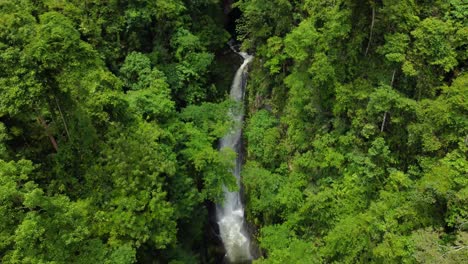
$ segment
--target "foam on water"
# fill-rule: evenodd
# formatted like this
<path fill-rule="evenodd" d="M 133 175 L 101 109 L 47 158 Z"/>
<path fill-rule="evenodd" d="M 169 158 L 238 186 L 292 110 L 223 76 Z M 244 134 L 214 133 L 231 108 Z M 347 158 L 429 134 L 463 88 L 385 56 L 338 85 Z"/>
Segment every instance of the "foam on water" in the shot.
<path fill-rule="evenodd" d="M 224 203 L 217 206 L 217 217 L 220 233 L 226 252 L 227 259 L 231 262 L 243 262 L 251 260 L 252 256 L 250 246 L 250 239 L 246 227 L 244 215 L 244 209 L 239 192 L 231 192 L 224 187 Z M 237 180 L 237 184 L 240 185 L 241 158 L 240 155 L 241 132 L 243 116 L 243 111 L 231 111 L 232 118 L 237 123 L 231 131 L 223 137 L 220 143 L 220 148 L 228 147 L 234 149 L 238 155 L 237 155 L 235 168 L 233 168 L 233 173 Z M 244 52 L 237 52 L 232 45 L 231 47 L 232 50 L 241 56 L 244 60 L 242 64 L 237 71 L 232 83 L 230 93 L 230 97 L 237 102 L 243 102 L 244 90 L 246 83 L 247 74 L 246 70 L 248 65 L 254 57 Z"/>

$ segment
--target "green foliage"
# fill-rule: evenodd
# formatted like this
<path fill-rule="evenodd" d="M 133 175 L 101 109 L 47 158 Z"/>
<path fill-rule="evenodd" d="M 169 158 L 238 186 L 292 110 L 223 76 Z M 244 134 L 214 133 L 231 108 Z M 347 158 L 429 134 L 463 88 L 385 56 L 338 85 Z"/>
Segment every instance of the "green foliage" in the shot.
<path fill-rule="evenodd" d="M 93 0 L 85 1 L 16 0 L 0 2 L 0 153 L 0 263 L 131 263 L 157 260 L 162 263 L 178 260 L 194 263 L 200 261 L 199 253 L 207 251 L 213 244 L 203 239 L 208 220 L 205 205 L 219 200 L 223 184 L 233 187 L 236 179 L 229 173 L 234 154 L 231 150 L 218 151 L 215 143 L 232 125 L 227 116 L 231 103 L 210 103 L 200 106 L 190 106 L 225 93 L 224 89 L 216 86 L 218 76 L 211 73 L 214 54 L 223 48 L 228 36 L 222 25 L 223 14 L 218 1 L 134 1 L 130 2 Z M 219 102 L 225 98 L 215 98 Z"/>
<path fill-rule="evenodd" d="M 164 178 L 173 176 L 175 172 L 175 158 L 169 146 L 159 143 L 163 132 L 151 124 L 144 123 L 134 129 L 127 131 L 117 127 L 114 131 L 109 133 L 107 142 L 102 150 L 101 155 L 87 177 L 90 186 L 102 186 L 95 198 L 100 208 L 96 213 L 97 229 L 101 235 L 107 235 L 112 243 L 129 240 L 138 246 L 150 239 L 157 248 L 162 248 L 175 240 L 175 223 L 173 219 L 173 208 L 167 200 L 166 193 L 163 189 L 164 183 Z"/>
<path fill-rule="evenodd" d="M 270 256 L 266 259 L 261 259 L 255 263 L 285 263 L 283 262 L 292 263 L 306 263 L 310 264 L 321 263 L 320 258 L 316 256 L 317 252 L 312 243 L 301 240 L 295 237 L 295 236 L 285 225 L 273 225 L 264 227 L 261 231 L 262 237 L 260 240 L 260 245 L 264 248 L 268 250 Z"/>
<path fill-rule="evenodd" d="M 206 0 L 127 1 L 107 0 L 0 0 L 0 263 L 216 263 L 219 248 L 212 240 L 208 209 L 222 200 L 223 186 L 236 191 L 236 180 L 230 171 L 236 158 L 233 149 L 218 150 L 218 139 L 243 124 L 230 120 L 232 111 L 245 111 L 245 164 L 242 175 L 248 221 L 253 224 L 261 255 L 256 263 L 467 263 L 468 145 L 468 75 L 466 71 L 468 36 L 468 6 L 463 0 L 435 1 L 394 0 L 372 1 L 340 0 L 332 1 L 240 0 L 232 4 L 243 12 L 236 29 L 243 48 L 254 54 L 247 94 L 248 108 L 225 99 L 228 86 L 218 79 L 229 77 L 232 62 L 223 55 L 229 35 L 224 28 L 228 1 Z"/>
<path fill-rule="evenodd" d="M 0 248 L 4 254 L 1 259 L 7 263 L 44 263 L 48 262 L 63 263 L 71 262 L 78 263 L 86 263 L 104 260 L 107 253 L 107 249 L 100 240 L 95 238 L 91 235 L 89 202 L 85 200 L 73 202 L 63 195 L 48 196 L 31 180 L 34 168 L 31 162 L 26 160 L 21 160 L 17 162 L 10 162 L 0 161 L 0 182 L 3 186 L 0 190 L 1 196 L 0 202 L 2 215 L 1 230 L 2 243 Z"/>
<path fill-rule="evenodd" d="M 174 35 L 171 41 L 171 45 L 175 52 L 175 57 L 178 63 L 173 65 L 165 71 L 169 74 L 170 85 L 171 84 L 178 99 L 186 102 L 190 104 L 199 102 L 208 97 L 203 86 L 207 85 L 206 82 L 205 76 L 208 72 L 209 67 L 213 61 L 214 55 L 205 51 L 205 48 L 198 37 L 187 30 L 180 28 Z"/>
<path fill-rule="evenodd" d="M 240 39 L 243 40 L 243 46 L 246 48 L 254 48 L 258 44 L 265 40 L 272 35 L 282 35 L 288 32 L 293 21 L 293 17 L 291 16 L 292 6 L 291 1 L 281 0 L 275 0 L 271 1 L 265 0 L 242 0 L 236 2 L 235 6 L 239 8 L 243 13 L 243 15 L 239 22 L 237 30 L 240 32 Z"/>
<path fill-rule="evenodd" d="M 398 33 L 390 35 L 385 35 L 385 41 L 386 39 L 384 46 L 380 49 L 380 53 L 384 54 L 386 58 L 388 61 L 399 62 L 403 62 L 405 61 L 405 57 L 406 51 L 408 47 L 410 39 L 407 35 L 401 33 Z"/>
<path fill-rule="evenodd" d="M 286 179 L 282 178 L 282 176 L 277 174 L 273 174 L 267 170 L 260 167 L 259 164 L 253 163 L 247 163 L 243 168 L 243 181 L 246 193 L 249 193 L 247 204 L 249 211 L 252 215 L 252 218 L 256 224 L 263 223 L 267 224 L 276 223 L 275 218 L 281 211 L 279 192 L 282 186 L 286 183 Z"/>
<path fill-rule="evenodd" d="M 450 22 L 444 22 L 434 18 L 427 18 L 421 22 L 419 26 L 411 33 L 415 39 L 414 45 L 416 56 L 428 58 L 430 59 L 425 62 L 430 65 L 438 65 L 443 67 L 444 71 L 449 71 L 458 64 L 455 51 L 452 45 L 455 28 L 453 26 Z"/>
<path fill-rule="evenodd" d="M 166 81 L 165 75 L 160 71 L 151 67 L 150 59 L 146 56 L 140 53 L 133 52 L 128 55 L 120 70 L 127 87 L 131 90 L 127 92 L 129 104 L 137 114 L 147 120 L 165 120 L 174 114 L 174 110 L 175 104 L 171 99 L 169 86 Z"/>
<path fill-rule="evenodd" d="M 276 12 L 271 10 L 271 4 L 260 5 L 258 1 L 239 1 L 238 5 L 244 13 L 238 26 L 244 46 L 256 51 L 253 80 L 249 82 L 249 116 L 245 133 L 248 155 L 243 175 L 247 204 L 247 215 L 260 231 L 257 238 L 264 255 L 257 263 L 306 263 L 315 261 L 321 263 L 466 263 L 466 192 L 467 110 L 466 99 L 468 88 L 466 81 L 466 5 L 460 1 L 317 1 L 289 1 L 290 6 Z M 292 21 L 286 30 L 276 31 L 276 24 L 287 19 Z M 277 18 L 285 10 L 292 12 L 285 18 Z M 263 108 L 272 109 L 272 113 L 266 112 Z"/>
<path fill-rule="evenodd" d="M 264 166 L 273 167 L 277 164 L 282 151 L 281 148 L 282 146 L 278 144 L 280 140 L 280 131 L 275 127 L 278 123 L 277 119 L 265 110 L 260 110 L 253 115 L 249 120 L 249 122 L 245 130 L 245 135 L 248 143 L 251 147 L 248 148 L 248 155 L 254 159 L 260 161 Z"/>
<path fill-rule="evenodd" d="M 213 141 L 220 138 L 228 132 L 233 125 L 227 114 L 232 105 L 231 101 L 226 101 L 222 104 L 205 103 L 199 106 L 188 106 L 181 114 L 182 119 L 188 122 L 183 126 L 185 139 L 184 144 L 185 148 L 181 152 L 184 157 L 188 162 L 187 166 L 191 167 L 196 175 L 197 182 L 203 184 L 202 194 L 204 198 L 220 202 L 223 192 L 222 186 L 225 185 L 230 189 L 234 189 L 236 185 L 236 180 L 230 171 L 233 166 L 235 159 L 235 152 L 231 149 L 222 149 L 219 151 L 213 147 Z"/>
<path fill-rule="evenodd" d="M 467 240 L 467 233 L 462 231 L 455 241 L 454 246 L 447 245 L 441 237 L 443 231 L 439 230 L 432 230 L 428 228 L 423 230 L 418 230 L 413 233 L 411 237 L 415 245 L 415 257 L 418 263 L 457 263 L 464 262 L 468 257 L 466 249 L 465 251 Z"/>

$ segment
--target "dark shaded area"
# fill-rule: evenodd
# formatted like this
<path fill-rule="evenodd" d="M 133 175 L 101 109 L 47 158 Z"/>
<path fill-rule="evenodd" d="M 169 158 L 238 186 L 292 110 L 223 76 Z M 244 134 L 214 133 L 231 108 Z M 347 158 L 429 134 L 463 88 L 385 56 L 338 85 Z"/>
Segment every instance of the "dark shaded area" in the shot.
<path fill-rule="evenodd" d="M 217 223 L 216 214 L 216 204 L 210 202 L 205 203 L 209 213 L 209 218 L 208 225 L 206 228 L 205 237 L 206 241 L 210 241 L 211 246 L 207 253 L 207 257 L 211 258 L 212 263 L 223 263 L 224 261 L 225 252 L 223 244 L 221 238 L 219 234 L 219 227 Z"/>
<path fill-rule="evenodd" d="M 233 39 L 237 39 L 237 33 L 236 29 L 237 21 L 241 16 L 242 14 L 239 8 L 236 7 L 236 8 L 231 9 L 227 15 L 225 25 L 226 30 L 231 34 L 232 38 Z"/>

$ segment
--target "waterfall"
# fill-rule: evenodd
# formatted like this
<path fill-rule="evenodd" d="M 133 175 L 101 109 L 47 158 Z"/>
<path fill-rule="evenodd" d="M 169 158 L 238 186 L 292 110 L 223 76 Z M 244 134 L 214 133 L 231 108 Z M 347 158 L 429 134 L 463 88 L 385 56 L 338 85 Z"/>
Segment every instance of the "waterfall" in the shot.
<path fill-rule="evenodd" d="M 221 238 L 226 251 L 226 256 L 229 261 L 235 263 L 248 261 L 252 259 L 249 234 L 246 229 L 246 225 L 244 217 L 244 209 L 239 192 L 231 192 L 224 187 L 224 203 L 216 208 L 217 217 Z M 233 173 L 236 177 L 238 186 L 240 187 L 241 157 L 241 134 L 243 115 L 243 110 L 239 111 L 231 111 L 231 115 L 237 125 L 227 134 L 223 137 L 220 143 L 220 148 L 229 147 L 236 151 L 237 156 Z M 252 61 L 253 56 L 243 52 L 238 52 L 231 46 L 232 50 L 241 56 L 244 60 L 242 64 L 237 71 L 232 83 L 230 93 L 230 98 L 238 102 L 243 102 L 244 90 L 246 83 L 247 74 L 246 67 Z"/>

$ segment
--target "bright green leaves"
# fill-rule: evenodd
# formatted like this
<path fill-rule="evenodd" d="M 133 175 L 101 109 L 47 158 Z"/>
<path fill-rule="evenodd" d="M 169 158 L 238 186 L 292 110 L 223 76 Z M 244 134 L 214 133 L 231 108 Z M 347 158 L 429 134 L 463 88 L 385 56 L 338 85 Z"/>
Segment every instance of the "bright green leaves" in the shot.
<path fill-rule="evenodd" d="M 385 44 L 377 49 L 379 53 L 385 55 L 386 61 L 399 63 L 405 78 L 416 80 L 415 88 L 406 87 L 408 83 L 401 83 L 399 89 L 417 89 L 414 97 L 420 99 L 424 97 L 433 97 L 435 93 L 432 87 L 440 85 L 447 73 L 457 69 L 462 61 L 466 60 L 466 25 L 459 21 L 456 14 L 460 11 L 460 3 L 455 2 L 438 1 L 431 4 L 419 4 L 412 1 L 384 1 L 383 6 L 377 12 L 378 17 L 383 21 L 377 20 L 377 24 L 385 28 Z"/>
<path fill-rule="evenodd" d="M 136 256 L 136 249 L 129 243 L 125 243 L 127 244 L 116 245 L 109 255 L 105 260 L 104 264 L 111 264 L 115 263 L 122 264 L 131 263 L 135 263 L 137 259 Z"/>
<path fill-rule="evenodd" d="M 131 52 L 133 53 L 128 54 L 123 64 L 120 69 L 120 73 L 125 81 L 127 87 L 132 90 L 138 90 L 146 88 L 150 85 L 153 80 L 147 78 L 151 75 L 151 62 L 149 58 L 143 54 L 135 52 Z"/>
<path fill-rule="evenodd" d="M 209 67 L 212 63 L 214 59 L 214 55 L 206 51 L 204 45 L 200 42 L 199 38 L 188 30 L 181 28 L 176 31 L 176 32 L 171 40 L 171 45 L 175 52 L 175 58 L 178 62 L 165 68 L 165 72 L 168 77 L 169 82 L 174 95 L 178 100 L 188 104 L 197 103 L 203 100 L 207 97 L 207 85 L 205 76 L 208 72 Z"/>
<path fill-rule="evenodd" d="M 451 19 L 458 20 L 463 22 L 466 27 L 467 25 L 466 17 L 468 16 L 468 7 L 467 3 L 462 0 L 449 0 L 450 6 L 450 10 L 447 15 L 449 15 Z"/>
<path fill-rule="evenodd" d="M 287 225 L 270 225 L 262 228 L 261 233 L 260 246 L 268 251 L 268 258 L 259 260 L 254 262 L 260 264 L 275 264 L 286 263 L 297 264 L 301 263 L 308 264 L 316 264 L 321 263 L 321 260 L 317 253 L 313 243 L 302 240 L 297 238 Z"/>
<path fill-rule="evenodd" d="M 348 34 L 351 29 L 348 19 L 350 15 L 349 3 L 346 1 L 338 1 L 330 3 L 317 0 L 309 0 L 304 3 L 304 10 L 309 13 L 309 16 L 314 19 L 313 26 L 321 35 L 324 41 L 320 42 L 317 47 L 321 49 L 325 48 L 324 44 L 344 38 Z"/>
<path fill-rule="evenodd" d="M 215 143 L 232 125 L 227 117 L 228 103 L 198 109 L 189 107 L 181 116 L 177 111 L 193 103 L 200 103 L 209 98 L 222 101 L 214 84 L 218 77 L 211 73 L 214 55 L 229 38 L 223 28 L 221 7 L 217 1 L 153 1 L 141 0 L 128 2 L 99 0 L 40 1 L 22 0 L 0 1 L 0 144 L 0 159 L 15 158 L 16 162 L 0 161 L 0 259 L 6 263 L 133 263 L 157 254 L 159 262 L 169 262 L 174 258 L 197 262 L 198 258 L 194 251 L 207 249 L 203 233 L 208 218 L 203 204 L 207 199 L 214 201 L 221 196 L 223 184 L 235 187 L 235 179 L 230 172 L 235 154 L 232 150 L 217 151 Z M 183 251 L 184 258 L 175 257 L 174 251 Z M 26 160 L 34 160 L 35 166 Z M 200 213 L 194 218 L 195 211 Z"/>
<path fill-rule="evenodd" d="M 300 155 L 297 155 L 294 160 L 294 165 L 298 168 L 305 170 L 313 170 L 316 168 L 340 168 L 344 160 L 344 156 L 336 148 L 336 139 L 330 135 L 326 134 L 322 136 L 317 136 L 317 138 L 313 140 L 313 151 L 309 151 Z"/>
<path fill-rule="evenodd" d="M 48 196 L 31 180 L 34 167 L 30 161 L 22 160 L 15 162 L 5 162 L 0 159 L 0 235 L 1 239 L 0 248 L 3 252 L 2 259 L 5 263 L 43 263 L 51 261 L 58 263 L 86 263 L 102 261 L 106 252 L 100 241 L 90 239 L 89 203 L 85 200 L 73 202 L 63 195 Z"/>
<path fill-rule="evenodd" d="M 338 116 L 345 115 L 350 118 L 353 117 L 353 119 L 361 119 L 363 114 L 361 111 L 362 107 L 366 105 L 368 100 L 369 94 L 371 94 L 374 88 L 369 81 L 361 78 L 354 80 L 354 83 L 343 85 L 338 83 L 335 87 L 336 104 L 334 104 L 334 114 Z"/>
<path fill-rule="evenodd" d="M 408 176 L 408 175 L 400 171 L 392 169 L 389 169 L 389 175 L 387 181 L 386 180 L 385 190 L 392 192 L 398 192 L 406 190 L 412 187 L 414 183 Z"/>
<path fill-rule="evenodd" d="M 367 108 L 370 113 L 383 113 L 384 111 L 389 110 L 393 107 L 403 110 L 407 110 L 411 111 L 415 105 L 413 101 L 405 98 L 395 90 L 388 86 L 384 85 L 384 86 L 378 88 L 370 95 L 370 99 Z"/>
<path fill-rule="evenodd" d="M 314 26 L 314 19 L 308 19 L 301 22 L 298 27 L 293 30 L 285 39 L 285 50 L 288 55 L 292 58 L 299 63 L 306 60 L 309 56 L 311 52 L 313 52 L 316 45 L 320 36 L 316 30 Z"/>
<path fill-rule="evenodd" d="M 385 233 L 384 236 L 383 241 L 373 249 L 373 253 L 377 261 L 381 260 L 387 263 L 393 263 L 397 264 L 402 263 L 413 263 L 411 248 L 412 248 L 411 241 L 407 236 L 402 236 L 392 233 Z"/>
<path fill-rule="evenodd" d="M 234 126 L 240 124 L 234 124 L 229 120 L 228 111 L 236 111 L 235 104 L 229 101 L 225 101 L 224 103 L 220 104 L 205 103 L 200 106 L 191 106 L 186 108 L 181 114 L 181 118 L 187 122 L 184 126 L 183 141 L 184 148 L 181 152 L 188 163 L 187 166 L 194 169 L 192 177 L 198 184 L 202 185 L 201 193 L 203 198 L 218 202 L 222 198 L 223 190 L 222 186 L 224 185 L 233 190 L 237 184 L 235 178 L 230 171 L 234 167 L 235 155 L 234 150 L 226 148 L 219 151 L 213 145 L 214 141 L 222 137 Z"/>
<path fill-rule="evenodd" d="M 6 162 L 0 159 L 0 251 L 4 252 L 13 246 L 15 239 L 15 231 L 16 227 L 22 220 L 24 216 L 24 213 L 21 208 L 23 205 L 24 196 L 31 188 L 26 189 L 22 186 L 26 185 L 31 186 L 31 182 L 28 183 L 29 175 L 33 170 L 33 164 L 29 161 L 23 160 L 16 162 Z"/>
<path fill-rule="evenodd" d="M 265 110 L 260 110 L 251 117 L 245 130 L 245 134 L 247 139 L 247 144 L 249 144 L 248 153 L 249 157 L 259 161 L 265 166 L 274 167 L 278 162 L 278 157 L 282 154 L 281 145 L 279 144 L 280 138 L 280 131 L 276 126 L 278 121 L 272 114 Z"/>
<path fill-rule="evenodd" d="M 152 69 L 150 59 L 143 54 L 134 52 L 128 55 L 120 70 L 121 73 L 127 88 L 131 90 L 127 92 L 127 97 L 130 105 L 137 114 L 146 120 L 152 120 L 157 119 L 161 120 L 169 118 L 174 112 L 175 104 L 171 99 L 169 86 L 166 82 L 166 78 L 164 74 L 155 68 Z"/>
<path fill-rule="evenodd" d="M 276 217 L 281 211 L 279 196 L 278 195 L 281 187 L 286 183 L 286 179 L 282 176 L 271 172 L 262 168 L 257 162 L 249 162 L 243 167 L 242 178 L 245 187 L 245 191 L 249 193 L 247 205 L 252 215 L 252 218 L 255 224 L 271 224 L 276 222 Z"/>
<path fill-rule="evenodd" d="M 468 171 L 468 166 L 465 153 L 459 150 L 456 150 L 437 162 L 430 164 L 420 182 L 420 187 L 423 193 L 433 194 L 434 202 L 439 201 L 447 201 L 447 211 L 445 216 L 445 220 L 448 225 L 453 227 L 457 227 L 464 230 L 463 226 L 466 222 L 468 218 L 468 213 L 466 210 L 466 206 L 468 199 L 468 181 L 466 175 Z"/>
<path fill-rule="evenodd" d="M 309 1 L 305 7 L 309 15 L 284 38 L 284 52 L 292 59 L 294 64 L 284 82 L 290 90 L 287 110 L 288 116 L 284 119 L 288 125 L 288 135 L 291 135 L 292 143 L 302 149 L 306 149 L 304 146 L 307 139 L 306 133 L 312 132 L 311 124 L 320 122 L 319 114 L 331 110 L 333 94 L 336 83 L 342 76 L 337 76 L 336 62 L 339 58 L 335 49 L 341 42 L 345 40 L 350 32 L 350 14 L 344 3 L 323 4 L 316 1 Z"/>
<path fill-rule="evenodd" d="M 17 6 L 12 3 L 2 2 L 0 5 L 0 84 L 0 92 L 2 95 L 0 98 L 0 116 L 8 114 L 14 115 L 23 112 L 33 104 L 42 93 L 43 87 L 36 79 L 37 69 L 31 69 L 25 60 L 31 59 L 22 52 L 24 46 L 31 41 L 31 37 L 34 37 L 36 30 L 34 17 L 27 12 L 31 7 L 22 5 Z M 24 10 L 19 9 L 24 7 Z"/>
<path fill-rule="evenodd" d="M 383 54 L 384 54 L 387 60 L 399 63 L 404 62 L 406 53 L 410 40 L 409 36 L 405 34 L 399 33 L 384 36 L 386 41 L 384 46 L 378 51 Z"/>
<path fill-rule="evenodd" d="M 410 132 L 409 143 L 416 146 L 420 145 L 425 152 L 433 152 L 439 150 L 443 145 L 448 146 L 455 146 L 465 140 L 463 136 L 467 134 L 468 120 L 464 117 L 468 106 L 465 99 L 468 89 L 468 75 L 464 74 L 454 80 L 451 86 L 442 88 L 442 95 L 435 100 L 425 100 L 421 101 L 416 110 L 418 122 L 411 123 L 408 127 Z"/>
<path fill-rule="evenodd" d="M 194 35 L 189 31 L 185 29 L 179 29 L 174 36 L 172 40 L 172 46 L 176 49 L 175 52 L 175 56 L 177 59 L 182 61 L 184 58 L 190 55 L 190 53 L 199 51 L 199 50 L 203 49 L 203 47 L 198 37 Z"/>
<path fill-rule="evenodd" d="M 280 72 L 284 66 L 287 57 L 285 53 L 284 55 L 283 48 L 283 40 L 279 37 L 275 36 L 267 39 L 267 45 L 262 48 L 259 52 L 269 60 L 265 62 L 264 66 L 268 68 L 271 74 L 275 74 Z"/>
<path fill-rule="evenodd" d="M 11 255 L 11 262 L 19 261 L 26 263 L 35 263 L 43 261 L 56 261 L 60 263 L 64 263 L 68 261 L 82 263 L 86 261 L 98 261 L 102 258 L 105 251 L 95 255 L 87 256 L 90 248 L 88 245 L 90 232 L 89 225 L 87 221 L 89 210 L 88 206 L 86 202 L 70 202 L 65 196 L 55 197 L 44 197 L 40 194 L 35 198 L 44 200 L 38 212 L 28 212 L 16 231 L 15 248 Z M 70 252 L 76 252 L 75 256 L 71 255 Z M 46 213 L 40 211 L 45 209 Z M 42 242 L 47 240 L 47 244 Z"/>
<path fill-rule="evenodd" d="M 172 0 L 170 1 L 157 1 L 153 4 L 155 5 L 157 11 L 156 16 L 161 19 L 174 19 L 184 11 L 186 10 L 186 8 L 181 0 Z"/>
<path fill-rule="evenodd" d="M 58 71 L 64 67 L 71 66 L 82 59 L 97 54 L 89 54 L 91 47 L 80 40 L 80 34 L 74 27 L 71 21 L 60 13 L 52 12 L 41 15 L 40 20 L 40 25 L 38 26 L 37 33 L 35 37 L 28 46 L 26 50 L 34 61 L 39 64 L 39 70 L 49 70 Z"/>
<path fill-rule="evenodd" d="M 19 45 L 24 44 L 28 42 L 30 37 L 34 36 L 35 32 L 34 26 L 35 22 L 35 18 L 30 13 L 34 7 L 27 1 L 16 1 L 4 1 L 0 2 L 0 48 L 3 48 L 4 45 Z"/>
<path fill-rule="evenodd" d="M 205 103 L 199 106 L 193 105 L 187 107 L 181 112 L 181 116 L 182 120 L 186 121 L 190 124 L 193 125 L 208 135 L 208 139 L 211 141 L 218 139 L 225 135 L 230 129 L 234 125 L 240 125 L 238 124 L 234 124 L 228 115 L 228 111 L 242 111 L 242 110 L 239 104 L 232 101 L 225 101 L 219 104 L 211 103 Z"/>
<path fill-rule="evenodd" d="M 232 175 L 231 170 L 233 168 L 235 159 L 235 152 L 231 149 L 226 148 L 219 151 L 215 148 L 213 148 L 213 143 L 206 135 L 203 131 L 191 124 L 187 124 L 185 129 L 186 129 L 187 140 L 185 144 L 185 149 L 181 152 L 190 163 L 190 165 L 193 169 L 193 177 L 203 184 L 203 188 L 201 191 L 202 197 L 214 201 L 221 201 L 223 190 L 222 188 L 224 184 L 232 191 L 235 187 L 235 177 Z"/>
<path fill-rule="evenodd" d="M 445 100 L 457 111 L 461 111 L 460 114 L 468 108 L 468 103 L 465 99 L 468 92 L 468 74 L 462 74 L 455 79 L 450 87 L 446 87 L 443 92 Z M 461 117 L 460 121 L 464 121 Z M 464 122 L 468 122 L 465 119 Z"/>
<path fill-rule="evenodd" d="M 37 80 L 45 86 L 43 95 L 51 94 L 56 95 L 61 92 L 71 94 L 74 99 L 79 100 L 83 100 L 85 95 L 89 92 L 89 75 L 95 75 L 94 71 L 101 69 L 103 64 L 94 48 L 88 43 L 81 40 L 79 31 L 75 29 L 73 22 L 65 16 L 56 12 L 48 12 L 40 15 L 40 23 L 37 27 L 37 34 L 25 48 L 26 61 L 31 63 L 30 67 L 37 73 Z"/>
<path fill-rule="evenodd" d="M 359 258 L 361 255 L 365 256 L 363 253 L 369 248 L 370 238 L 368 223 L 362 216 L 349 216 L 339 222 L 336 226 L 324 239 L 327 244 L 327 246 L 323 248 L 322 253 L 329 262 L 343 262 L 348 263 L 359 262 Z"/>
<path fill-rule="evenodd" d="M 368 209 L 363 213 L 352 213 L 340 220 L 328 234 L 324 240 L 327 245 L 323 249 L 322 253 L 328 261 L 347 262 L 351 263 L 362 262 L 371 259 L 375 262 L 385 261 L 391 263 L 412 263 L 411 244 L 407 236 L 408 232 L 424 223 L 426 218 L 415 219 L 417 213 L 411 200 L 408 199 L 408 194 L 404 192 L 399 193 L 395 192 L 380 191 L 379 201 L 371 203 Z M 405 177 L 401 173 L 399 177 Z"/>
<path fill-rule="evenodd" d="M 414 45 L 416 55 L 427 59 L 423 60 L 432 65 L 440 66 L 447 72 L 454 68 L 458 63 L 456 56 L 455 47 L 453 44 L 453 36 L 455 32 L 455 29 L 452 23 L 448 22 L 444 22 L 435 18 L 429 18 L 422 21 L 416 29 L 411 33 L 415 39 Z"/>
<path fill-rule="evenodd" d="M 93 198 L 98 206 L 96 217 L 99 235 L 109 236 L 111 243 L 119 244 L 125 242 L 138 246 L 150 239 L 157 248 L 163 248 L 174 241 L 176 230 L 172 207 L 167 198 L 164 188 L 167 177 L 171 177 L 176 173 L 175 158 L 170 147 L 160 142 L 165 135 L 157 126 L 146 123 L 140 123 L 136 128 L 128 130 L 117 126 L 108 136 L 108 140 L 97 163 L 87 176 L 89 187 L 94 186 L 99 187 L 98 192 Z"/>
<path fill-rule="evenodd" d="M 383 6 L 381 11 L 384 15 L 385 19 L 385 25 L 391 27 L 395 27 L 399 30 L 404 31 L 408 31 L 414 28 L 414 27 L 420 20 L 419 16 L 418 7 L 414 0 L 383 0 Z"/>
<path fill-rule="evenodd" d="M 308 74 L 301 72 L 294 72 L 284 79 L 285 84 L 290 88 L 288 101 L 286 111 L 287 114 L 282 121 L 283 122 L 289 125 L 287 133 L 289 140 L 300 149 L 304 149 L 307 141 L 307 132 L 311 132 L 311 124 L 308 122 L 314 118 L 318 111 L 315 103 L 313 91 L 307 84 L 310 80 Z"/>
<path fill-rule="evenodd" d="M 293 22 L 286 33 L 276 33 L 273 15 L 260 7 L 260 1 L 239 1 L 244 14 L 241 29 L 250 34 L 243 34 L 244 46 L 256 49 L 257 67 L 252 75 L 250 99 L 251 113 L 246 130 L 248 160 L 243 175 L 248 204 L 248 217 L 260 228 L 259 241 L 267 256 L 259 263 L 307 263 L 312 255 L 327 263 L 406 263 L 427 262 L 456 263 L 466 256 L 466 242 L 462 242 L 467 214 L 466 186 L 467 84 L 464 66 L 467 57 L 466 46 L 467 34 L 464 4 L 457 0 L 449 1 L 324 1 L 309 0 L 301 2 L 291 1 Z M 441 228 L 436 235 L 427 231 L 420 240 L 415 234 L 429 227 Z M 311 241 L 318 251 L 311 250 L 304 241 Z M 290 257 L 292 253 L 303 256 L 299 260 Z M 292 241 L 298 241 L 298 246 L 292 246 Z M 272 109 L 270 113 L 260 108 Z"/>
<path fill-rule="evenodd" d="M 379 120 L 375 123 L 380 124 L 384 122 L 384 121 L 396 125 L 404 124 L 412 119 L 416 106 L 416 102 L 403 96 L 392 88 L 385 85 L 375 90 L 370 96 L 369 102 L 367 106 L 367 111 L 373 120 Z M 391 114 L 390 120 L 383 120 L 384 116 L 386 112 Z"/>
<path fill-rule="evenodd" d="M 8 115 L 17 115 L 26 110 L 32 106 L 37 104 L 37 98 L 43 95 L 44 86 L 36 80 L 36 72 L 31 72 L 27 73 L 28 69 L 24 67 L 20 67 L 14 71 L 22 75 L 22 79 L 17 76 L 0 77 L 0 91 L 3 95 L 0 99 L 0 116 Z"/>
<path fill-rule="evenodd" d="M 157 119 L 162 120 L 171 116 L 174 112 L 174 102 L 170 98 L 170 93 L 165 84 L 163 87 L 158 87 L 152 86 L 145 90 L 131 91 L 128 92 L 128 99 L 131 105 L 140 116 L 147 120 L 152 120 Z"/>
<path fill-rule="evenodd" d="M 87 221 L 89 217 L 89 208 L 85 202 L 70 202 L 67 198 L 63 197 L 45 198 L 50 204 L 45 212 L 29 212 L 16 230 L 15 245 L 15 250 L 6 255 L 7 262 L 36 263 L 54 261 L 58 263 L 65 263 L 69 262 L 82 263 L 99 261 L 103 261 L 106 252 L 105 248 L 100 241 L 90 238 L 90 223 Z"/>
<path fill-rule="evenodd" d="M 385 35 L 385 44 L 377 50 L 385 56 L 388 61 L 402 63 L 402 70 L 405 75 L 411 77 L 418 77 L 422 85 L 432 84 L 442 77 L 443 72 L 449 72 L 459 65 L 466 57 L 466 26 L 464 27 L 459 23 L 450 19 L 452 17 L 447 15 L 444 19 L 437 17 L 429 17 L 419 21 L 419 19 L 410 19 L 410 15 L 407 20 L 411 22 L 407 26 L 397 29 L 390 34 Z M 398 5 L 405 6 L 404 2 L 390 6 L 384 5 L 382 11 L 386 15 L 390 15 Z M 433 7 L 439 12 L 447 8 L 447 6 L 441 7 L 442 3 L 438 3 Z M 412 2 L 413 8 L 407 8 L 405 12 L 400 13 L 400 15 L 415 9 Z M 434 67 L 431 73 L 426 69 L 429 64 Z M 404 23 L 398 23 L 394 21 L 397 25 L 404 25 Z"/>
<path fill-rule="evenodd" d="M 251 48 L 255 48 L 257 44 L 262 42 L 273 35 L 281 36 L 289 31 L 293 22 L 293 16 L 292 12 L 293 5 L 290 1 L 284 0 L 242 0 L 235 3 L 235 6 L 239 8 L 243 13 L 242 18 L 237 23 L 237 30 L 239 33 L 239 39 L 243 41 L 243 47 L 247 49 Z"/>
<path fill-rule="evenodd" d="M 371 144 L 371 146 L 368 150 L 368 156 L 372 158 L 378 167 L 386 167 L 394 162 L 393 158 L 391 156 L 391 152 L 386 144 L 385 140 L 383 138 L 379 137 L 374 140 Z"/>

